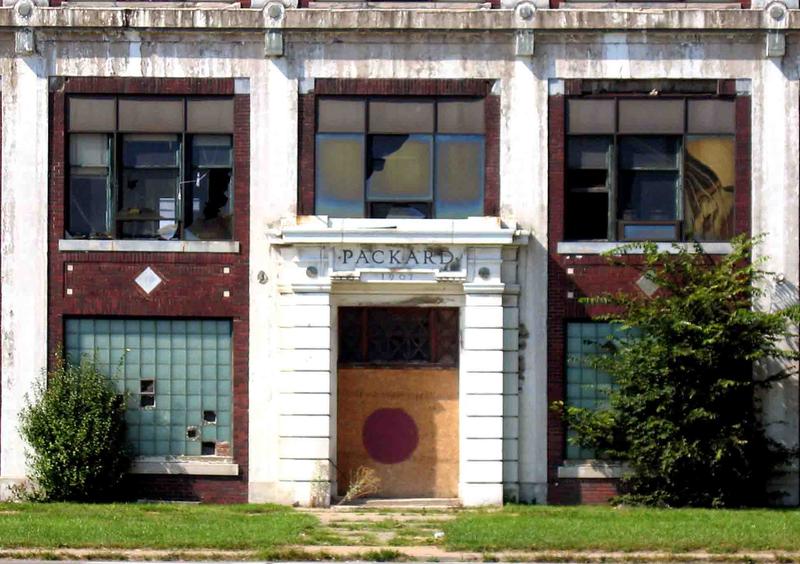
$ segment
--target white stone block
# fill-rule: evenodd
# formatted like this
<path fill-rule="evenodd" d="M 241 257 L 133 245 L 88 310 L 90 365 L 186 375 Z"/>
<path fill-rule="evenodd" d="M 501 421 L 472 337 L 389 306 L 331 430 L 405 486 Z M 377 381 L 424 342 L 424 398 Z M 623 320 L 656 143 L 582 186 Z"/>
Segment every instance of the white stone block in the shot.
<path fill-rule="evenodd" d="M 331 299 L 331 294 L 327 292 L 301 292 L 297 293 L 286 293 L 280 295 L 280 306 L 285 307 L 294 305 L 299 306 L 321 306 L 330 305 Z M 304 266 L 302 270 L 306 270 Z"/>
<path fill-rule="evenodd" d="M 331 393 L 331 380 L 332 376 L 329 371 L 309 372 L 288 370 L 280 373 L 279 377 L 278 388 L 280 392 L 287 393 Z"/>
<path fill-rule="evenodd" d="M 469 461 L 497 461 L 502 460 L 503 441 L 494 437 L 489 439 L 466 439 L 463 443 L 463 448 L 462 459 Z"/>
<path fill-rule="evenodd" d="M 287 481 L 300 482 L 298 481 L 311 482 L 321 480 L 327 480 L 329 477 L 329 462 L 327 458 L 316 460 L 290 459 L 280 459 L 278 475 L 281 481 Z"/>
<path fill-rule="evenodd" d="M 331 311 L 330 306 L 322 305 L 288 305 L 280 308 L 279 319 L 280 327 L 330 327 L 331 323 Z"/>
<path fill-rule="evenodd" d="M 460 386 L 463 393 L 470 394 L 502 394 L 503 390 L 504 374 L 500 372 L 482 372 L 478 373 L 468 372 L 462 372 L 460 382 Z"/>
<path fill-rule="evenodd" d="M 503 463 L 497 459 L 493 461 L 465 461 L 462 463 L 461 474 L 462 481 L 466 483 L 501 483 L 503 480 Z"/>
<path fill-rule="evenodd" d="M 329 437 L 331 432 L 330 417 L 322 415 L 281 415 L 279 421 L 279 431 L 281 437 Z"/>
<path fill-rule="evenodd" d="M 472 294 L 468 293 L 465 296 L 465 303 L 466 307 L 502 307 L 503 302 L 503 298 L 501 294 L 480 294 L 476 293 Z"/>
<path fill-rule="evenodd" d="M 330 394 L 304 393 L 282 393 L 279 398 L 279 413 L 282 415 L 329 415 L 331 411 L 331 398 Z"/>
<path fill-rule="evenodd" d="M 461 356 L 461 362 L 463 366 L 468 366 L 471 372 L 495 372 L 503 370 L 503 352 L 500 350 L 463 350 Z"/>
<path fill-rule="evenodd" d="M 327 459 L 330 455 L 330 440 L 326 438 L 298 437 L 284 437 L 279 440 L 279 457 L 282 459 Z"/>
<path fill-rule="evenodd" d="M 480 328 L 496 328 L 503 327 L 503 309 L 495 307 L 468 307 L 464 309 L 464 327 L 469 328 L 473 327 Z"/>
<path fill-rule="evenodd" d="M 500 416 L 504 415 L 503 410 L 503 396 L 498 394 L 481 394 L 479 395 L 468 395 L 463 399 L 463 403 L 461 407 L 463 414 L 468 417 L 475 416 Z"/>
<path fill-rule="evenodd" d="M 462 484 L 460 488 L 460 496 L 462 504 L 467 507 L 475 507 L 489 505 L 501 505 L 503 502 L 503 487 L 501 483 L 493 484 L 475 484 L 470 483 L 466 484 Z"/>
<path fill-rule="evenodd" d="M 464 428 L 463 433 L 466 438 L 503 438 L 503 417 L 468 417 L 464 422 Z"/>
<path fill-rule="evenodd" d="M 294 349 L 298 348 L 311 349 L 329 349 L 331 344 L 331 329 L 328 327 L 285 327 L 279 329 L 279 344 L 282 349 Z"/>
<path fill-rule="evenodd" d="M 322 349 L 297 349 L 293 350 L 281 350 L 283 371 L 292 370 L 296 372 L 304 370 L 313 371 L 322 371 L 329 370 L 331 365 L 331 354 L 330 350 Z"/>
<path fill-rule="evenodd" d="M 464 349 L 475 350 L 502 350 L 503 346 L 503 333 L 502 329 L 479 328 L 468 328 L 463 330 L 462 336 Z"/>

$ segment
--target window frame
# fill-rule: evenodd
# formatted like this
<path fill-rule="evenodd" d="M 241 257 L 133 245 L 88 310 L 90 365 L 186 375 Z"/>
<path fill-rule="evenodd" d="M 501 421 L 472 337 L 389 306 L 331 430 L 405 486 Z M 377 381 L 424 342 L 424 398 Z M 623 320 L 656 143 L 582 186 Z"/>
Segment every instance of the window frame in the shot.
<path fill-rule="evenodd" d="M 732 236 L 740 232 L 740 191 L 750 187 L 744 186 L 740 177 L 742 140 L 740 118 L 737 103 L 738 96 L 734 94 L 689 93 L 672 92 L 655 96 L 645 94 L 625 92 L 601 94 L 569 94 L 565 96 L 563 116 L 564 160 L 563 210 L 561 242 L 634 242 L 648 240 L 679 243 L 689 241 L 687 237 L 685 201 L 686 195 L 685 186 L 686 178 L 685 171 L 688 141 L 698 138 L 730 138 L 733 142 L 733 153 L 734 177 L 730 228 Z M 621 140 L 638 137 L 667 138 L 677 138 L 676 168 L 677 178 L 674 196 L 675 204 L 675 220 L 628 220 L 621 217 L 619 208 L 622 189 L 620 178 L 623 169 L 621 163 Z M 570 139 L 576 138 L 595 139 L 604 137 L 611 139 L 607 157 L 605 191 L 607 195 L 606 237 L 601 239 L 576 237 L 569 233 L 570 224 L 576 222 L 569 219 L 572 196 L 584 190 L 570 187 L 570 175 L 573 170 L 602 170 L 570 167 Z M 681 132 L 650 133 L 621 132 L 619 102 L 627 100 L 678 100 L 683 102 Z M 569 104 L 571 100 L 598 101 L 614 101 L 614 131 L 609 133 L 570 133 L 569 128 Z M 733 118 L 732 131 L 715 133 L 689 131 L 689 103 L 698 100 L 730 101 L 733 105 Z M 674 224 L 674 238 L 625 238 L 624 230 L 627 225 L 662 227 Z M 701 239 L 702 243 L 713 243 L 728 242 L 729 238 Z"/>
<path fill-rule="evenodd" d="M 444 144 L 449 138 L 460 137 L 471 143 L 480 139 L 480 161 L 476 167 L 483 177 L 479 185 L 479 201 L 485 201 L 486 179 L 486 153 L 487 149 L 485 116 L 483 120 L 481 133 L 439 132 L 439 104 L 454 101 L 482 102 L 484 115 L 486 111 L 486 97 L 472 96 L 408 96 L 386 95 L 343 96 L 327 95 L 317 97 L 315 111 L 315 152 L 315 163 L 319 165 L 319 139 L 332 139 L 338 136 L 359 136 L 362 152 L 363 179 L 362 184 L 362 215 L 357 217 L 368 219 L 385 218 L 374 212 L 376 207 L 397 204 L 408 208 L 425 209 L 425 219 L 441 219 L 437 214 L 437 208 L 441 205 L 438 169 L 441 146 L 440 141 Z M 397 198 L 386 195 L 382 197 L 370 193 L 370 173 L 372 165 L 376 160 L 374 147 L 377 140 L 391 137 L 405 137 L 411 141 L 426 145 L 429 168 L 428 175 L 428 195 L 408 198 Z M 432 107 L 431 126 L 429 132 L 411 131 L 405 133 L 391 131 L 371 130 L 370 125 L 371 106 L 372 102 L 383 102 L 388 104 L 409 102 L 430 103 Z M 319 131 L 321 103 L 328 100 L 363 102 L 363 122 L 361 131 Z M 315 165 L 314 176 L 315 188 L 319 183 L 319 168 Z M 315 194 L 314 209 L 319 206 L 319 191 L 315 189 Z M 390 217 L 387 219 L 402 219 L 399 217 Z"/>
<path fill-rule="evenodd" d="M 235 135 L 233 119 L 229 131 L 221 132 L 200 131 L 189 132 L 189 102 L 194 101 L 227 100 L 234 104 L 234 95 L 186 95 L 96 94 L 81 92 L 67 94 L 65 98 L 64 157 L 64 224 L 63 237 L 68 240 L 104 241 L 157 241 L 161 242 L 176 241 L 231 242 L 236 240 L 235 215 L 236 159 L 234 153 L 234 141 Z M 229 213 L 229 236 L 225 238 L 192 239 L 186 237 L 186 207 L 192 200 L 192 179 L 188 176 L 196 168 L 193 162 L 193 152 L 194 138 L 205 136 L 223 136 L 229 139 L 229 164 L 230 176 L 228 180 L 227 201 L 224 207 Z M 86 135 L 106 135 L 109 148 L 106 212 L 106 221 L 110 229 L 107 236 L 77 235 L 69 231 L 71 216 L 73 167 L 71 163 L 72 138 Z M 175 168 L 178 172 L 175 193 L 175 223 L 177 227 L 171 238 L 133 236 L 123 237 L 121 224 L 137 221 L 145 223 L 149 220 L 120 219 L 121 192 L 126 169 L 137 170 L 163 170 Z M 182 126 L 180 131 L 157 132 L 153 131 L 127 131 L 120 127 L 120 100 L 133 101 L 182 101 Z M 177 166 L 127 167 L 124 161 L 124 137 L 138 135 L 174 136 L 178 139 L 177 156 Z M 70 103 L 71 99 L 105 99 L 114 101 L 114 126 L 112 130 L 108 128 L 73 131 L 69 125 Z"/>
<path fill-rule="evenodd" d="M 500 200 L 499 186 L 500 136 L 500 96 L 494 92 L 495 79 L 376 79 L 354 78 L 314 78 L 312 87 L 298 94 L 298 116 L 299 128 L 298 151 L 298 215 L 315 215 L 316 189 L 315 185 L 316 109 L 316 97 L 323 96 L 359 97 L 369 96 L 402 97 L 465 97 L 482 98 L 484 102 L 485 167 L 483 217 L 498 217 Z"/>

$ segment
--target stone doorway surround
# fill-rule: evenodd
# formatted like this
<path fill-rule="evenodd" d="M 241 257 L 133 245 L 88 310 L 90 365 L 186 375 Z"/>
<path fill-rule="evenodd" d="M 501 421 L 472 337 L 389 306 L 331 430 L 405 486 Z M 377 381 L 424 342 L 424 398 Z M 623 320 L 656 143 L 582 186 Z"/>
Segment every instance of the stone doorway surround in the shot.
<path fill-rule="evenodd" d="M 528 234 L 493 217 L 450 220 L 331 219 L 321 216 L 306 216 L 270 235 L 270 243 L 277 252 L 279 268 L 278 281 L 281 341 L 281 408 L 278 427 L 279 436 L 278 471 L 282 501 L 306 505 L 325 505 L 336 490 L 336 465 L 337 308 L 343 306 L 460 307 L 459 394 L 459 499 L 464 506 L 501 504 L 505 492 L 518 488 L 517 425 L 507 423 L 506 417 L 518 413 L 518 321 L 517 246 L 527 244 Z"/>

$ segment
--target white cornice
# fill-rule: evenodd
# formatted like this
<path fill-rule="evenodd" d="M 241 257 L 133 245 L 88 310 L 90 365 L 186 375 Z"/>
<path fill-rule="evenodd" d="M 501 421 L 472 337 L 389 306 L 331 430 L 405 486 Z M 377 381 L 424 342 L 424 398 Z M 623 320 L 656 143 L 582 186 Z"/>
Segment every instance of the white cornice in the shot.
<path fill-rule="evenodd" d="M 520 245 L 528 244 L 528 232 L 517 229 L 516 224 L 505 224 L 496 218 L 472 218 L 456 220 L 433 219 L 417 220 L 407 219 L 399 220 L 377 219 L 331 219 L 321 216 L 300 217 L 297 224 L 288 226 L 267 235 L 272 245 L 346 245 L 369 244 L 394 245 L 415 244 L 485 246 Z"/>

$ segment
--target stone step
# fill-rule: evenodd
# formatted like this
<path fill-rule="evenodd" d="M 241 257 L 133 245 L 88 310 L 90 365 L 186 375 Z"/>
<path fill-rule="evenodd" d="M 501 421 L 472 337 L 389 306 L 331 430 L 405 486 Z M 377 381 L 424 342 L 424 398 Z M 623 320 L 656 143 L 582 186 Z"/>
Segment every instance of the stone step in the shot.
<path fill-rule="evenodd" d="M 354 500 L 343 505 L 342 507 L 353 506 L 357 506 L 371 508 L 412 508 L 416 509 L 461 507 L 461 501 L 457 498 L 366 498 Z"/>

